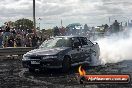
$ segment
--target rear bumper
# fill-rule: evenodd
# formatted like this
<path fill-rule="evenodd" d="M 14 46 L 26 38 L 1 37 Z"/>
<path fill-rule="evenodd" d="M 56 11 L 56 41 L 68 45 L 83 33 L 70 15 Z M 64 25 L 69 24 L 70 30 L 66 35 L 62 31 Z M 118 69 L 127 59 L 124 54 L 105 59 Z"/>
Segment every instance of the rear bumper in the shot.
<path fill-rule="evenodd" d="M 51 61 L 46 61 L 32 60 L 28 60 L 26 61 L 22 61 L 22 64 L 24 68 L 34 68 L 38 69 L 47 68 L 62 68 L 62 61 L 57 60 Z M 39 61 L 40 64 L 32 64 L 31 61 Z"/>

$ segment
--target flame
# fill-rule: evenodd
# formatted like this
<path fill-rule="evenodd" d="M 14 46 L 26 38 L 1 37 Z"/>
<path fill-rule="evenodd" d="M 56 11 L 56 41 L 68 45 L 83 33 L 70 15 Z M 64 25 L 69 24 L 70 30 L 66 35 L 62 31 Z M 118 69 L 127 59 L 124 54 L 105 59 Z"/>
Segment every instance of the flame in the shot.
<path fill-rule="evenodd" d="M 78 69 L 80 76 L 82 76 L 86 75 L 86 71 L 81 67 L 83 66 L 79 66 L 79 69 Z"/>

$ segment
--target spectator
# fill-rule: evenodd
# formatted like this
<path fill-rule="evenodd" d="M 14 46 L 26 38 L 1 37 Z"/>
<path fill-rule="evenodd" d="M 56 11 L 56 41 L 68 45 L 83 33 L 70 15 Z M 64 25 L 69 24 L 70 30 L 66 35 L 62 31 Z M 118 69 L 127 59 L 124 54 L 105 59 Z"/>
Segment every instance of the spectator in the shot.
<path fill-rule="evenodd" d="M 104 27 L 104 32 L 107 32 L 109 27 L 108 24 L 105 24 Z"/>
<path fill-rule="evenodd" d="M 27 29 L 28 33 L 33 33 L 32 29 Z"/>
<path fill-rule="evenodd" d="M 19 36 L 15 39 L 16 45 L 16 47 L 21 47 L 22 45 L 21 41 L 22 41 L 20 36 Z"/>
<path fill-rule="evenodd" d="M 13 28 L 11 32 L 15 38 L 16 36 L 16 32 L 15 28 L 14 29 Z"/>
<path fill-rule="evenodd" d="M 8 41 L 8 45 L 7 43 L 8 47 L 14 47 L 14 37 L 11 35 L 10 34 Z"/>
<path fill-rule="evenodd" d="M 54 27 L 54 36 L 59 36 L 60 34 L 59 28 L 57 27 L 58 26 Z"/>
<path fill-rule="evenodd" d="M 32 47 L 37 47 L 38 37 L 35 35 L 33 35 L 32 39 L 31 43 L 32 41 Z"/>
<path fill-rule="evenodd" d="M 26 36 L 22 36 L 21 42 L 21 46 L 24 47 L 26 47 Z"/>
<path fill-rule="evenodd" d="M 10 28 L 8 24 L 7 24 L 5 28 L 5 32 L 4 30 L 5 36 L 9 36 L 10 34 Z"/>
<path fill-rule="evenodd" d="M 119 32 L 120 30 L 120 25 L 118 24 L 120 24 L 116 19 L 115 22 L 113 24 L 113 31 L 115 32 Z"/>
<path fill-rule="evenodd" d="M 6 37 L 3 37 L 3 47 L 7 47 L 8 45 L 8 36 L 4 36 Z"/>
<path fill-rule="evenodd" d="M 10 28 L 8 22 L 5 27 L 5 29 L 3 35 L 3 42 L 6 48 L 8 42 L 7 38 L 9 37 L 11 33 L 10 32 Z"/>
<path fill-rule="evenodd" d="M 2 43 L 3 39 L 2 32 L 0 32 L 0 48 L 2 48 Z"/>
<path fill-rule="evenodd" d="M 26 47 L 31 47 L 32 45 L 31 41 L 31 37 L 27 35 L 25 42 L 26 43 Z"/>

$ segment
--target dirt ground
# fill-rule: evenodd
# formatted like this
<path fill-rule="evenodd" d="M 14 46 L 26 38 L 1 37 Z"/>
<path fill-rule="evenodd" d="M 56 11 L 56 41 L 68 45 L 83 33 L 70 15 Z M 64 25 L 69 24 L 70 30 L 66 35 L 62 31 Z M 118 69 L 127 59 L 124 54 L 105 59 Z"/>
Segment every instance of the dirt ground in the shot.
<path fill-rule="evenodd" d="M 78 66 L 74 67 L 72 67 L 70 71 L 68 73 L 64 73 L 59 69 L 48 69 L 42 72 L 30 73 L 29 73 L 27 69 L 22 68 L 21 62 L 21 58 L 13 59 L 8 58 L 8 59 L 4 57 L 0 57 L 0 88 L 132 88 L 132 82 L 131 82 L 127 84 L 79 84 L 78 79 L 77 81 L 76 75 L 78 72 Z M 83 66 L 83 67 L 89 75 L 90 74 L 126 74 L 130 74 L 131 77 L 132 75 L 132 61 L 124 61 L 114 64 L 108 64 L 104 66 L 92 67 L 92 68 L 87 66 Z"/>

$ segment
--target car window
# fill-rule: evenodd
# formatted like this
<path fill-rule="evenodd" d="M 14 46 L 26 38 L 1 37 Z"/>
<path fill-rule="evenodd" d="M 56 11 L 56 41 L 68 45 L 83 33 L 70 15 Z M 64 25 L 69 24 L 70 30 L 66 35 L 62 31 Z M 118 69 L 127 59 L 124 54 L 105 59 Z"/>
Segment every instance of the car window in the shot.
<path fill-rule="evenodd" d="M 81 43 L 77 37 L 74 38 L 72 38 L 72 42 L 73 44 L 77 42 L 79 42 L 81 47 Z"/>
<path fill-rule="evenodd" d="M 73 43 L 78 42 L 80 42 L 78 38 L 72 38 Z"/>
<path fill-rule="evenodd" d="M 69 39 L 65 38 L 55 38 L 48 40 L 42 43 L 40 47 L 41 48 L 50 48 L 63 47 L 71 47 L 72 45 L 71 41 Z"/>
<path fill-rule="evenodd" d="M 80 37 L 80 41 L 82 45 L 88 45 L 87 40 L 88 39 L 84 37 Z"/>

